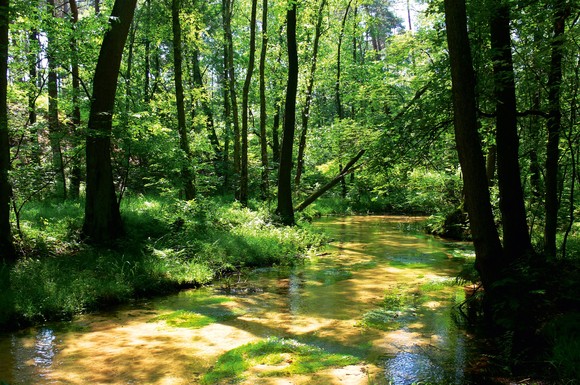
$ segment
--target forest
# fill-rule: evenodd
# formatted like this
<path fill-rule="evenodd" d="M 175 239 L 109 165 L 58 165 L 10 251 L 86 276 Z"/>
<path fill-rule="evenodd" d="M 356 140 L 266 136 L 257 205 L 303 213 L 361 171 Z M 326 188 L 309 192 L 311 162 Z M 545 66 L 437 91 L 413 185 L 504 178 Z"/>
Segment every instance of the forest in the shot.
<path fill-rule="evenodd" d="M 580 260 L 580 126 L 577 117 L 580 87 L 580 4 L 570 0 L 513 1 L 419 0 L 209 0 L 0 0 L 0 329 L 15 330 L 73 316 L 139 298 L 191 288 L 256 267 L 304 263 L 305 255 L 330 241 L 310 227 L 313 220 L 326 215 L 387 214 L 426 216 L 426 231 L 440 237 L 472 242 L 476 257 L 467 260 L 460 276 L 479 287 L 472 301 L 476 323 L 496 346 L 510 346 L 503 357 L 514 373 L 532 370 L 537 377 L 572 384 L 580 377 L 580 302 L 577 294 Z"/>

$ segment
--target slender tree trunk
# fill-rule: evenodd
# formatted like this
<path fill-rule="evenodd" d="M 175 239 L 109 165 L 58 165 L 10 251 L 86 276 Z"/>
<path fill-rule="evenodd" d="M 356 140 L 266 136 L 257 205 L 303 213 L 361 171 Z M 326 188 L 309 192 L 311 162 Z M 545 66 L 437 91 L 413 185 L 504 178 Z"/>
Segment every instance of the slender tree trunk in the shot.
<path fill-rule="evenodd" d="M 71 120 L 72 126 L 73 153 L 71 168 L 69 195 L 71 199 L 78 199 L 80 192 L 80 185 L 82 178 L 81 165 L 81 158 L 80 153 L 77 149 L 79 144 L 80 139 L 78 130 L 81 124 L 81 115 L 79 98 L 80 92 L 80 84 L 77 43 L 74 34 L 70 43 L 72 56 L 71 57 L 72 92 L 72 102 L 73 108 Z M 73 27 L 75 31 L 78 20 L 78 8 L 75 0 L 69 0 Z"/>
<path fill-rule="evenodd" d="M 114 186 L 111 159 L 111 132 L 118 76 L 124 47 L 132 20 L 137 0 L 115 0 L 110 19 L 110 27 L 105 34 L 102 44 L 93 80 L 93 91 L 86 144 L 87 175 L 85 213 L 83 229 L 83 233 L 91 242 L 109 244 L 124 233 Z"/>
<path fill-rule="evenodd" d="M 61 144 L 62 135 L 58 113 L 58 77 L 56 71 L 56 61 L 54 51 L 54 38 L 53 33 L 48 33 L 48 52 L 47 56 L 48 64 L 48 125 L 49 139 L 52 156 L 52 168 L 55 175 L 57 196 L 61 199 L 66 199 L 67 195 L 66 183 L 63 158 Z M 57 17 L 55 11 L 55 0 L 48 0 L 49 9 L 52 14 L 53 18 Z"/>
<path fill-rule="evenodd" d="M 184 155 L 185 163 L 182 167 L 181 173 L 185 199 L 190 200 L 194 199 L 196 193 L 193 180 L 194 176 L 191 169 L 192 155 L 190 150 L 185 116 L 184 97 L 182 74 L 182 61 L 181 38 L 181 28 L 179 16 L 180 6 L 180 0 L 172 0 L 172 19 L 173 41 L 175 93 L 176 95 L 176 103 L 178 122 L 178 129 L 180 140 L 180 148 Z"/>
<path fill-rule="evenodd" d="M 246 206 L 248 202 L 248 126 L 249 94 L 252 76 L 253 75 L 255 59 L 256 39 L 256 18 L 257 0 L 252 0 L 250 23 L 250 33 L 249 60 L 245 80 L 243 87 L 242 104 L 242 121 L 241 144 L 241 161 L 240 184 L 240 191 L 239 200 L 242 205 Z"/>
<path fill-rule="evenodd" d="M 262 200 L 267 200 L 269 193 L 269 179 L 267 141 L 266 127 L 267 123 L 266 85 L 265 78 L 265 71 L 266 57 L 268 42 L 268 0 L 263 0 L 262 5 L 262 39 L 259 65 L 260 109 L 260 143 L 261 165 L 262 169 L 261 176 L 261 196 Z"/>
<path fill-rule="evenodd" d="M 485 164 L 477 127 L 475 96 L 475 79 L 467 30 L 467 19 L 465 5 L 465 0 L 444 0 L 447 35 L 451 67 L 455 133 L 457 149 L 464 179 L 464 186 L 465 198 L 476 255 L 476 267 L 480 274 L 484 287 L 489 288 L 499 278 L 499 274 L 502 267 L 502 248 L 494 222 L 486 177 Z"/>
<path fill-rule="evenodd" d="M 203 81 L 200 65 L 199 55 L 200 55 L 199 49 L 195 46 L 192 56 L 193 78 L 194 87 L 199 91 L 199 95 L 201 95 L 199 104 L 205 117 L 205 126 L 207 131 L 207 135 L 214 153 L 214 161 L 216 170 L 220 169 L 217 163 L 221 161 L 222 152 L 217 134 L 215 130 L 212 108 L 211 108 L 207 101 L 206 90 Z"/>
<path fill-rule="evenodd" d="M 287 11 L 287 34 L 288 56 L 288 76 L 285 106 L 284 129 L 280 159 L 278 182 L 278 199 L 276 213 L 284 225 L 294 225 L 295 223 L 293 206 L 292 201 L 292 168 L 293 148 L 296 114 L 295 108 L 298 77 L 298 61 L 296 35 L 296 12 L 297 6 L 295 1 L 291 1 Z"/>
<path fill-rule="evenodd" d="M 229 92 L 229 57 L 228 30 L 227 26 L 229 14 L 228 8 L 229 0 L 222 0 L 222 12 L 224 32 L 223 63 L 223 81 L 224 115 L 225 132 L 223 162 L 224 166 L 223 185 L 224 191 L 228 191 L 230 187 L 230 181 L 231 169 L 229 160 L 230 150 L 230 144 L 232 127 L 231 108 L 231 100 Z"/>
<path fill-rule="evenodd" d="M 150 86 L 151 66 L 150 62 L 151 48 L 151 42 L 150 38 L 151 28 L 151 0 L 146 0 L 145 11 L 146 13 L 145 24 L 144 61 L 144 74 L 143 95 L 143 99 L 146 104 L 148 104 L 150 100 L 149 92 Z"/>
<path fill-rule="evenodd" d="M 341 56 L 342 42 L 344 35 L 345 30 L 346 22 L 350 9 L 353 0 L 350 0 L 345 11 L 341 24 L 341 28 L 340 30 L 337 51 L 337 68 L 335 86 L 335 100 L 337 112 L 338 119 L 341 120 L 344 118 L 343 108 L 340 94 L 341 76 Z"/>
<path fill-rule="evenodd" d="M 493 0 L 490 24 L 491 36 L 491 46 L 494 75 L 494 89 L 496 101 L 496 134 L 498 177 L 498 181 L 503 232 L 503 242 L 504 256 L 508 261 L 512 261 L 523 255 L 530 253 L 532 249 L 527 222 L 523 191 L 521 181 L 518 147 L 519 149 L 519 140 L 517 130 L 517 117 L 515 85 L 511 48 L 510 27 L 510 14 L 509 5 L 498 0 Z"/>
<path fill-rule="evenodd" d="M 302 110 L 301 118 L 302 122 L 302 129 L 300 137 L 295 178 L 295 188 L 299 187 L 304 166 L 304 155 L 306 147 L 306 143 L 312 96 L 313 89 L 317 64 L 317 58 L 320 38 L 322 31 L 323 10 L 326 4 L 326 0 L 322 0 L 319 8 L 314 37 L 310 72 L 308 80 L 305 98 L 306 98 L 304 106 Z"/>
<path fill-rule="evenodd" d="M 38 31 L 34 30 L 30 32 L 28 42 L 28 58 L 30 90 L 28 92 L 28 124 L 31 128 L 30 135 L 34 148 L 32 156 L 35 164 L 40 166 L 40 153 L 39 134 L 38 129 L 35 125 L 37 121 L 36 103 L 38 83 L 38 73 L 37 69 L 38 65 L 38 52 L 39 38 Z"/>
<path fill-rule="evenodd" d="M 99 15 L 100 13 L 100 0 L 94 0 L 94 11 L 96 15 Z"/>
<path fill-rule="evenodd" d="M 13 242 L 10 220 L 10 209 L 11 187 L 8 176 L 8 172 L 10 168 L 10 149 L 8 127 L 8 115 L 7 100 L 8 80 L 7 82 L 8 70 L 9 19 L 9 0 L 0 0 L 0 251 L 0 261 L 10 263 L 16 261 L 16 253 Z"/>
<path fill-rule="evenodd" d="M 554 259 L 557 253 L 556 236 L 558 221 L 559 199 L 558 201 L 559 150 L 561 123 L 560 90 L 562 78 L 562 63 L 564 48 L 564 38 L 565 22 L 567 15 L 565 0 L 555 0 L 554 33 L 551 45 L 552 50 L 550 67 L 548 77 L 548 91 L 549 115 L 547 124 L 548 134 L 548 139 L 546 153 L 545 180 L 545 217 L 544 240 L 544 251 L 548 259 Z"/>
<path fill-rule="evenodd" d="M 232 5 L 234 0 L 224 0 L 225 7 L 224 10 L 224 18 L 225 16 L 224 28 L 226 36 L 226 43 L 228 47 L 228 64 L 227 62 L 229 85 L 229 91 L 231 106 L 231 110 L 234 132 L 234 151 L 233 156 L 234 174 L 235 180 L 233 181 L 236 188 L 236 198 L 239 198 L 239 186 L 241 166 L 240 162 L 241 160 L 240 125 L 239 121 L 237 95 L 236 90 L 236 81 L 233 54 L 233 37 L 231 29 Z"/>

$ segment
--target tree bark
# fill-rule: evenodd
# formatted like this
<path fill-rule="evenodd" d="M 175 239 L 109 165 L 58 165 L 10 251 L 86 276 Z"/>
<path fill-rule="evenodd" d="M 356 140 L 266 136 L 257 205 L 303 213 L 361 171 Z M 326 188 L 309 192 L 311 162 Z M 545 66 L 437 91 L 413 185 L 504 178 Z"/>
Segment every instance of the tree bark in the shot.
<path fill-rule="evenodd" d="M 250 35 L 249 60 L 245 79 L 243 87 L 242 102 L 242 120 L 241 143 L 241 161 L 240 184 L 240 188 L 239 201 L 243 206 L 247 206 L 248 200 L 248 128 L 249 94 L 252 76 L 254 71 L 256 38 L 256 16 L 257 0 L 252 0 L 250 23 Z"/>
<path fill-rule="evenodd" d="M 477 127 L 475 96 L 475 79 L 467 30 L 467 19 L 465 5 L 465 0 L 445 0 L 445 17 L 447 29 L 447 37 L 451 68 L 455 134 L 457 149 L 464 179 L 465 201 L 467 208 L 476 256 L 475 266 L 479 272 L 484 287 L 488 288 L 499 278 L 499 274 L 502 267 L 502 248 L 494 222 L 486 177 L 485 164 Z"/>
<path fill-rule="evenodd" d="M 124 47 L 132 20 L 137 0 L 115 0 L 110 19 L 110 26 L 103 39 L 93 80 L 93 90 L 86 143 L 86 150 L 87 172 L 85 214 L 83 228 L 83 234 L 91 242 L 105 244 L 109 244 L 124 233 L 113 181 L 111 158 L 111 132 L 118 76 Z"/>
<path fill-rule="evenodd" d="M 52 157 L 52 169 L 55 175 L 56 194 L 61 199 L 66 199 L 67 195 L 66 183 L 63 158 L 61 144 L 62 135 L 58 113 L 58 79 L 56 71 L 56 63 L 54 43 L 54 31 L 48 32 L 48 46 L 47 50 L 48 72 L 48 125 L 49 139 Z M 55 11 L 55 0 L 48 0 L 47 3 L 53 18 L 57 17 Z"/>
<path fill-rule="evenodd" d="M 556 236 L 558 221 L 559 199 L 558 201 L 559 148 L 561 124 L 560 90 L 562 78 L 562 63 L 564 48 L 564 38 L 565 22 L 567 15 L 565 0 L 555 0 L 555 6 L 554 25 L 553 29 L 554 33 L 551 44 L 551 59 L 547 85 L 548 91 L 549 115 L 547 123 L 548 135 L 546 154 L 545 177 L 545 217 L 544 240 L 544 251 L 547 259 L 554 259 L 557 253 Z"/>
<path fill-rule="evenodd" d="M 295 1 L 291 1 L 287 13 L 288 76 L 285 106 L 284 127 L 279 169 L 278 184 L 278 197 L 276 213 L 284 225 L 295 225 L 293 204 L 292 203 L 292 168 L 293 148 L 296 114 L 295 108 L 298 77 L 298 61 L 296 35 L 296 12 L 297 6 Z"/>
<path fill-rule="evenodd" d="M 185 199 L 189 201 L 195 198 L 196 193 L 193 181 L 194 176 L 191 170 L 192 155 L 190 150 L 185 116 L 184 97 L 182 74 L 182 61 L 181 38 L 181 28 L 179 16 L 180 6 L 180 0 L 172 0 L 172 26 L 173 34 L 174 76 L 177 114 L 178 120 L 178 129 L 180 141 L 180 148 L 184 155 L 185 163 L 182 167 L 181 174 Z"/>
<path fill-rule="evenodd" d="M 516 94 L 511 46 L 510 27 L 510 10 L 508 5 L 500 0 L 492 0 L 490 25 L 491 35 L 491 47 L 493 64 L 494 92 L 496 100 L 496 137 L 498 182 L 503 233 L 503 242 L 504 256 L 509 262 L 533 251 L 528 230 L 524 198 L 521 180 L 518 149 L 519 143 L 517 124 Z"/>
<path fill-rule="evenodd" d="M 236 88 L 236 82 L 233 55 L 233 37 L 231 29 L 232 6 L 233 0 L 224 0 L 224 27 L 226 42 L 228 49 L 228 60 L 227 67 L 229 84 L 228 90 L 230 97 L 232 121 L 233 122 L 234 150 L 233 154 L 234 178 L 234 186 L 236 186 L 236 197 L 239 197 L 239 183 L 241 167 L 240 162 L 241 158 L 240 127 L 238 111 L 238 106 Z"/>
<path fill-rule="evenodd" d="M 269 195 L 269 165 L 268 161 L 267 140 L 266 128 L 267 122 L 266 84 L 265 77 L 265 71 L 266 57 L 268 42 L 268 0 L 263 0 L 262 5 L 262 39 L 259 65 L 260 109 L 260 145 L 261 165 L 262 169 L 261 176 L 261 183 L 260 187 L 262 200 L 266 200 Z"/>
<path fill-rule="evenodd" d="M 8 127 L 8 109 L 7 105 L 8 75 L 8 55 L 9 33 L 9 0 L 0 0 L 0 251 L 0 261 L 10 263 L 16 261 L 16 251 L 13 243 L 10 219 L 10 209 L 11 187 L 8 176 L 8 172 L 10 168 L 10 149 Z"/>
<path fill-rule="evenodd" d="M 73 109 L 71 118 L 73 147 L 73 155 L 70 174 L 69 196 L 73 199 L 78 199 L 80 192 L 80 185 L 82 178 L 80 153 L 76 152 L 79 142 L 79 128 L 81 124 L 81 115 L 79 98 L 80 92 L 80 84 L 77 42 L 75 36 L 73 35 L 70 43 L 72 55 L 71 58 L 72 96 L 72 101 Z M 78 8 L 75 0 L 69 0 L 73 30 L 75 30 L 78 19 Z"/>
<path fill-rule="evenodd" d="M 322 0 L 319 8 L 313 44 L 312 57 L 310 72 L 308 80 L 305 98 L 305 103 L 301 113 L 302 129 L 299 142 L 295 180 L 295 188 L 299 187 L 304 166 L 304 155 L 306 147 L 306 143 L 312 98 L 313 89 L 317 64 L 317 59 L 319 46 L 319 42 L 322 31 L 323 10 L 326 4 L 326 0 Z"/>

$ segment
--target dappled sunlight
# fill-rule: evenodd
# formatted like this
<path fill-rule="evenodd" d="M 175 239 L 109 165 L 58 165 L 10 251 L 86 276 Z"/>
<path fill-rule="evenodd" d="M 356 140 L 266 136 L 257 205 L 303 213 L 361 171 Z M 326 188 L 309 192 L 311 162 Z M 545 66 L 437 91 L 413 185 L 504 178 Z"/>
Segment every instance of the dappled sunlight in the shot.
<path fill-rule="evenodd" d="M 263 269 L 246 277 L 217 283 L 212 287 L 186 291 L 167 297 L 145 301 L 113 311 L 81 316 L 71 322 L 1 339 L 0 368 L 12 374 L 5 379 L 12 384 L 151 384 L 155 385 L 200 383 L 202 378 L 225 352 L 270 337 L 287 338 L 332 353 L 354 355 L 360 364 L 318 370 L 312 373 L 270 376 L 266 374 L 290 366 L 292 358 L 283 356 L 278 362 L 260 363 L 246 370 L 240 384 L 365 384 L 408 383 L 429 378 L 435 382 L 449 379 L 447 371 L 459 371 L 461 380 L 467 354 L 464 339 L 449 316 L 455 289 L 444 285 L 448 276 L 457 271 L 458 265 L 446 257 L 448 251 L 443 245 L 412 233 L 400 231 L 399 223 L 416 223 L 417 218 L 368 216 L 362 217 L 325 219 L 316 225 L 327 230 L 334 241 L 328 252 L 318 255 L 315 262 L 292 269 Z M 404 284 L 409 300 L 418 301 L 421 290 L 429 289 L 418 304 L 405 304 L 405 310 L 383 314 L 393 321 L 383 329 L 360 325 L 363 315 L 380 307 L 386 293 L 399 293 Z"/>

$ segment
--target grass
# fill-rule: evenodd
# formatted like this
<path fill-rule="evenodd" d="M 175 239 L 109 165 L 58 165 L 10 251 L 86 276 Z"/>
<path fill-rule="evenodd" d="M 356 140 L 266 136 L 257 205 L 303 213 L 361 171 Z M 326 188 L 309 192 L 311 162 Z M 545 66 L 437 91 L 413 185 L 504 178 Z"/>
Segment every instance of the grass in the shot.
<path fill-rule="evenodd" d="M 331 353 L 318 347 L 300 343 L 294 340 L 272 337 L 261 341 L 244 345 L 230 351 L 221 356 L 215 365 L 202 379 L 202 384 L 212 384 L 221 383 L 225 380 L 239 381 L 247 375 L 247 371 L 259 365 L 265 365 L 257 374 L 262 377 L 269 377 L 290 376 L 294 374 L 302 374 L 313 373 L 331 367 L 343 367 L 361 362 L 359 358 L 351 355 Z"/>
<path fill-rule="evenodd" d="M 223 203 L 213 200 L 199 200 L 187 202 L 168 199 L 137 196 L 124 199 L 121 209 L 127 235 L 111 248 L 94 248 L 81 243 L 79 234 L 82 223 L 82 202 L 33 202 L 27 205 L 21 219 L 22 237 L 17 244 L 24 256 L 13 266 L 0 266 L 0 329 L 13 329 L 48 321 L 70 319 L 73 315 L 140 297 L 172 292 L 180 288 L 198 286 L 246 267 L 296 264 L 301 262 L 311 249 L 322 244 L 324 238 L 308 229 L 308 225 L 280 229 L 273 224 L 266 209 L 259 207 L 253 210 L 229 203 Z"/>

